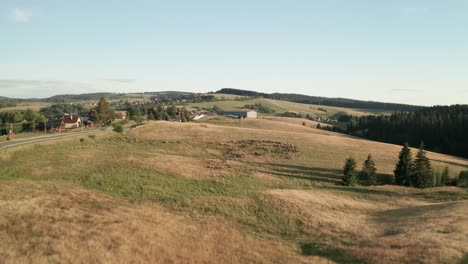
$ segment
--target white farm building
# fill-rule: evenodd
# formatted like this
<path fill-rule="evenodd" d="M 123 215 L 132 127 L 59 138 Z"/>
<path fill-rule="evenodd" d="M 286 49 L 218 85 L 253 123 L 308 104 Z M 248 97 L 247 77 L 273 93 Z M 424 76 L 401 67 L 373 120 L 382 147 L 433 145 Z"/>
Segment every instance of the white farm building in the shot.
<path fill-rule="evenodd" d="M 246 111 L 228 111 L 223 113 L 223 114 L 234 118 L 238 118 L 242 117 L 243 118 L 257 118 L 257 111 L 252 110 L 248 110 Z"/>

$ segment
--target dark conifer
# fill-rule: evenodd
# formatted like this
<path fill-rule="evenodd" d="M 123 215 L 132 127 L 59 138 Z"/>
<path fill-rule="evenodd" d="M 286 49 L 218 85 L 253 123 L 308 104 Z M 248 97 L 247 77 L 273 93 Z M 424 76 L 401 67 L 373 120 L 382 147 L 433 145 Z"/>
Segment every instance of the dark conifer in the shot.
<path fill-rule="evenodd" d="M 349 157 L 351 158 L 347 158 L 345 164 L 343 168 L 343 175 L 342 182 L 343 180 L 343 185 L 348 186 L 353 186 L 357 184 L 356 162 L 353 158 Z"/>
<path fill-rule="evenodd" d="M 421 142 L 416 158 L 414 162 L 414 166 L 412 178 L 413 180 L 413 186 L 419 188 L 425 188 L 433 186 L 433 176 L 430 161 L 426 156 L 426 152 L 424 150 L 424 146 L 423 142 Z"/>
<path fill-rule="evenodd" d="M 395 178 L 395 182 L 397 185 L 410 186 L 412 181 L 411 178 L 413 166 L 413 163 L 411 149 L 409 148 L 407 143 L 406 142 L 399 154 L 399 159 L 396 165 L 394 172 Z"/>
<path fill-rule="evenodd" d="M 440 186 L 444 186 L 449 185 L 450 180 L 449 177 L 449 170 L 447 166 L 446 166 L 442 172 L 440 182 Z"/>
<path fill-rule="evenodd" d="M 371 154 L 370 153 L 365 161 L 364 161 L 362 170 L 361 175 L 362 179 L 365 183 L 367 185 L 375 185 L 377 184 L 376 171 L 375 164 L 372 158 Z"/>

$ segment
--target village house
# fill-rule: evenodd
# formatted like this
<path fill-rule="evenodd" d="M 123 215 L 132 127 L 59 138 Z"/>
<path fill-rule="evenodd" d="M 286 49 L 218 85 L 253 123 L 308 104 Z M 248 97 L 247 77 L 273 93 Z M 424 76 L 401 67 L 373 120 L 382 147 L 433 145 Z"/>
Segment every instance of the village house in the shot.
<path fill-rule="evenodd" d="M 89 118 L 91 117 L 84 117 L 80 118 L 82 119 L 82 125 L 84 125 L 86 127 L 92 127 L 94 126 L 94 122 Z"/>
<path fill-rule="evenodd" d="M 82 120 L 80 116 L 79 115 L 69 114 L 65 114 L 63 119 L 62 119 L 65 129 L 79 128 L 82 124 Z"/>
<path fill-rule="evenodd" d="M 230 117 L 237 118 L 257 118 L 257 111 L 251 110 L 246 110 L 244 111 L 241 110 L 237 111 L 227 111 L 222 113 L 225 115 L 226 115 Z"/>
<path fill-rule="evenodd" d="M 115 111 L 116 116 L 115 114 L 115 116 L 117 120 L 126 120 L 127 118 L 127 112 L 125 111 Z"/>

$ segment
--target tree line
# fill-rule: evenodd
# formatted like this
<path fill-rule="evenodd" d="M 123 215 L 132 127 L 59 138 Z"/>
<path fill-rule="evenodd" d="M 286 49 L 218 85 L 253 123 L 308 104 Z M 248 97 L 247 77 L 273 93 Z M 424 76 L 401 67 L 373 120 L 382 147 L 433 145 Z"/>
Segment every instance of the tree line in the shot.
<path fill-rule="evenodd" d="M 82 116 L 89 116 L 93 122 L 103 124 L 108 124 L 115 119 L 115 114 L 113 110 L 109 105 L 106 98 L 102 97 L 99 101 L 94 109 L 87 108 L 80 104 L 67 104 L 63 103 L 55 104 L 49 106 L 41 109 L 37 112 L 30 109 L 24 110 L 10 111 L 0 112 L 0 134 L 5 134 L 9 136 L 13 133 L 17 133 L 25 131 L 35 132 L 39 129 L 45 132 L 47 131 L 47 124 L 54 120 L 61 120 L 65 114 L 76 114 Z"/>
<path fill-rule="evenodd" d="M 311 96 L 299 94 L 277 93 L 269 94 L 265 93 L 261 93 L 253 91 L 236 89 L 232 88 L 223 88 L 215 93 L 227 94 L 231 94 L 243 96 L 260 97 L 272 99 L 281 100 L 299 103 L 310 104 L 325 105 L 330 106 L 351 108 L 366 109 L 375 109 L 393 111 L 412 111 L 423 108 L 422 106 L 418 106 L 402 104 L 367 101 L 356 100 L 343 98 L 329 98 L 325 97 Z"/>
<path fill-rule="evenodd" d="M 129 118 L 138 122 L 140 122 L 144 119 L 151 120 L 176 120 L 182 122 L 188 122 L 191 120 L 190 113 L 185 106 L 178 107 L 174 104 L 168 105 L 157 103 L 149 103 L 140 105 L 136 105 L 126 102 L 122 107 L 121 105 L 121 110 L 125 110 L 129 114 Z"/>
<path fill-rule="evenodd" d="M 357 117 L 353 116 L 349 118 L 345 132 L 346 133 L 364 137 L 372 140 L 381 141 L 389 143 L 399 144 L 406 142 L 413 147 L 417 147 L 420 141 L 423 140 L 429 150 L 468 158 L 468 105 L 454 105 L 450 106 L 437 106 L 426 108 L 413 112 L 399 112 L 388 115 L 373 116 L 375 115 Z"/>

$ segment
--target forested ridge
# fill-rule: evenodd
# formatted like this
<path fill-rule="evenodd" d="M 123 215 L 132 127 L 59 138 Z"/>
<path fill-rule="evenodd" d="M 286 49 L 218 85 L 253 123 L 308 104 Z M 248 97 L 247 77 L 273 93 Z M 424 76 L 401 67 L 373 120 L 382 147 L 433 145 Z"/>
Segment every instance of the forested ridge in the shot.
<path fill-rule="evenodd" d="M 437 106 L 425 108 L 414 112 L 397 112 L 390 115 L 374 115 L 358 117 L 354 116 L 350 118 L 347 127 L 347 133 L 365 137 L 369 139 L 397 144 L 402 144 L 406 142 L 412 147 L 416 147 L 423 141 L 428 149 L 434 151 L 468 158 L 468 105 L 454 105 L 450 106 Z"/>
<path fill-rule="evenodd" d="M 215 93 L 232 94 L 242 96 L 254 96 L 277 100 L 281 100 L 299 103 L 312 104 L 340 107 L 363 109 L 388 110 L 389 111 L 412 111 L 422 109 L 422 106 L 409 105 L 403 104 L 366 101 L 342 98 L 331 98 L 287 93 L 277 93 L 269 94 L 246 90 L 242 90 L 231 88 L 223 88 Z"/>

